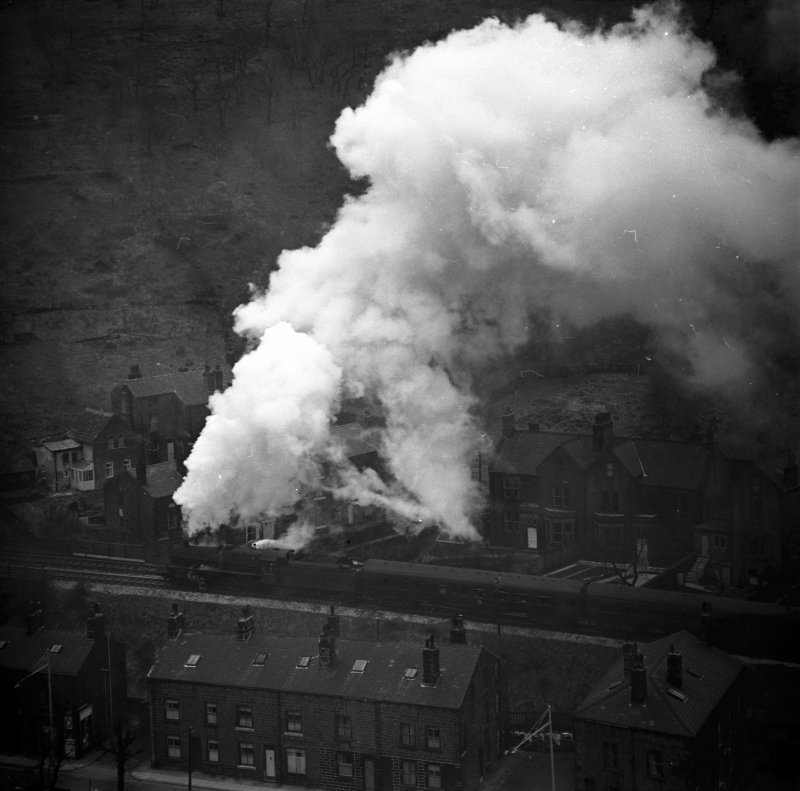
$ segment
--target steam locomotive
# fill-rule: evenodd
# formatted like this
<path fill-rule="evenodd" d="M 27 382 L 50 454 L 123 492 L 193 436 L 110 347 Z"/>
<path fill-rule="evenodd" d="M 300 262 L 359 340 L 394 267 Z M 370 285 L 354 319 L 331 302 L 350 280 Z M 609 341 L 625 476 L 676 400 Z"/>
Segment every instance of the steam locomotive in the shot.
<path fill-rule="evenodd" d="M 358 563 L 313 562 L 294 550 L 276 544 L 261 548 L 252 545 L 216 547 L 183 543 L 172 547 L 166 577 L 175 584 L 226 590 L 234 588 L 281 598 L 313 599 L 445 616 L 461 613 L 472 619 L 528 627 L 646 640 L 683 629 L 704 635 L 725 651 L 788 660 L 800 659 L 799 641 L 800 611 L 782 605 L 662 590 L 493 571 L 373 559 Z"/>

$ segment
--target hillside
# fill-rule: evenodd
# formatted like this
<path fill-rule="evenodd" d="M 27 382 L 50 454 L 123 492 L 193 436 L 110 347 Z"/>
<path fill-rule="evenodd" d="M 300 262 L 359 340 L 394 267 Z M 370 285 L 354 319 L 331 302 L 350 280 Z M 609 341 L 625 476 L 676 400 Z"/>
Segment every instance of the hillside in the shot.
<path fill-rule="evenodd" d="M 145 374 L 237 357 L 243 345 L 231 332 L 231 311 L 247 298 L 249 283 L 264 288 L 280 250 L 316 244 L 346 196 L 364 187 L 352 182 L 326 143 L 342 108 L 362 103 L 391 52 L 411 48 L 493 14 L 508 22 L 538 10 L 580 18 L 589 23 L 626 18 L 629 2 L 583 0 L 462 2 L 447 0 L 347 0 L 197 0 L 48 1 L 5 4 L 0 12 L 1 115 L 0 162 L 0 241 L 4 251 L 0 311 L 0 451 L 26 452 L 30 438 L 64 429 L 85 406 L 107 406 L 111 384 L 137 362 Z M 711 32 L 721 23 L 712 3 L 696 2 L 697 16 Z M 737 5 L 729 24 L 745 11 Z"/>

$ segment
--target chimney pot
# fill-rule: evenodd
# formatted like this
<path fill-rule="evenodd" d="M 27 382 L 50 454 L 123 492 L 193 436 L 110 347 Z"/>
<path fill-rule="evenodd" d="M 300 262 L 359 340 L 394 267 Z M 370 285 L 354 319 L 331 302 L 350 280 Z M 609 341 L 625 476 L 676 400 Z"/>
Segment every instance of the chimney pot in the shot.
<path fill-rule="evenodd" d="M 463 615 L 453 615 L 451 621 L 452 625 L 450 631 L 450 644 L 466 644 L 466 631 L 465 629 Z"/>
<path fill-rule="evenodd" d="M 595 415 L 594 422 L 592 427 L 593 437 L 593 452 L 598 453 L 605 451 L 610 447 L 613 436 L 613 421 L 610 412 L 603 412 Z"/>
<path fill-rule="evenodd" d="M 319 641 L 319 661 L 321 667 L 331 668 L 335 666 L 337 656 L 336 647 L 336 638 L 330 625 L 327 623 L 323 625 Z"/>
<path fill-rule="evenodd" d="M 440 664 L 439 649 L 435 644 L 435 637 L 432 632 L 425 638 L 425 646 L 423 649 L 423 684 L 432 686 L 437 683 L 440 675 Z"/>
<path fill-rule="evenodd" d="M 630 679 L 631 677 L 631 703 L 644 703 L 647 698 L 647 670 L 644 664 L 644 655 L 639 651 L 631 668 Z"/>
<path fill-rule="evenodd" d="M 667 682 L 672 686 L 678 688 L 682 688 L 682 655 L 676 651 L 672 644 L 667 657 Z"/>
<path fill-rule="evenodd" d="M 168 639 L 176 639 L 182 633 L 184 626 L 184 616 L 182 612 L 180 612 L 178 604 L 173 602 L 171 605 L 171 612 L 168 618 Z"/>
<path fill-rule="evenodd" d="M 624 677 L 629 677 L 638 652 L 638 646 L 636 642 L 630 641 L 624 642 L 622 647 L 623 651 L 623 673 Z"/>

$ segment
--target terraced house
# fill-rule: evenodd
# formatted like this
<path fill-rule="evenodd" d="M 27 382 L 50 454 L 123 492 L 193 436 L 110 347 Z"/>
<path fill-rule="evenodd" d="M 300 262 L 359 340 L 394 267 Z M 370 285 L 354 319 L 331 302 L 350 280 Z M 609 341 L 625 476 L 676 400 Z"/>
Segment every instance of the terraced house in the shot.
<path fill-rule="evenodd" d="M 495 768 L 504 748 L 502 735 L 507 717 L 507 685 L 504 661 L 484 648 L 462 644 L 437 645 L 431 635 L 421 647 L 398 643 L 339 640 L 336 615 L 330 615 L 319 639 L 256 636 L 252 616 L 246 609 L 237 625 L 237 636 L 182 634 L 172 615 L 172 637 L 164 647 L 148 678 L 151 711 L 152 763 L 154 767 L 193 769 L 220 775 L 336 790 L 397 791 L 404 789 L 477 789 L 482 778 Z"/>

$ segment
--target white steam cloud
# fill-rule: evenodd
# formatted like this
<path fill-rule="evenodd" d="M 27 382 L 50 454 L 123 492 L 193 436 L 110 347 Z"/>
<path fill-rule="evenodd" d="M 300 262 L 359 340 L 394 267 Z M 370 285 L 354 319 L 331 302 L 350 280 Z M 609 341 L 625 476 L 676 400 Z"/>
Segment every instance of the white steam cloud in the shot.
<path fill-rule="evenodd" d="M 742 310 L 743 285 L 758 265 L 792 316 L 800 315 L 798 264 L 798 140 L 765 143 L 751 124 L 717 109 L 700 82 L 716 60 L 711 48 L 680 27 L 676 11 L 647 8 L 635 12 L 631 23 L 601 32 L 557 25 L 536 14 L 512 29 L 494 20 L 392 60 L 363 106 L 342 113 L 330 142 L 353 175 L 370 179 L 367 193 L 344 202 L 336 222 L 317 247 L 283 252 L 267 291 L 236 311 L 236 330 L 258 343 L 235 367 L 233 387 L 211 399 L 212 414 L 187 463 L 188 476 L 174 498 L 184 507 L 192 531 L 239 516 L 275 513 L 296 500 L 302 488 L 319 480 L 323 461 L 340 468 L 330 490 L 365 503 L 382 503 L 411 517 L 438 520 L 454 533 L 475 537 L 472 516 L 479 500 L 468 466 L 481 437 L 473 415 L 469 370 L 527 340 L 529 315 L 543 305 L 560 317 L 585 322 L 623 311 L 647 322 L 690 357 L 697 381 L 722 387 L 750 375 L 755 355 L 753 329 Z M 330 447 L 329 423 L 343 396 L 363 393 L 381 402 L 387 420 L 382 450 L 398 485 L 389 491 L 375 476 L 348 469 L 340 450 Z"/>

